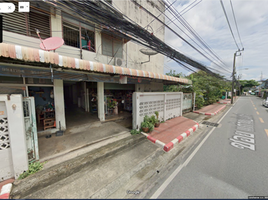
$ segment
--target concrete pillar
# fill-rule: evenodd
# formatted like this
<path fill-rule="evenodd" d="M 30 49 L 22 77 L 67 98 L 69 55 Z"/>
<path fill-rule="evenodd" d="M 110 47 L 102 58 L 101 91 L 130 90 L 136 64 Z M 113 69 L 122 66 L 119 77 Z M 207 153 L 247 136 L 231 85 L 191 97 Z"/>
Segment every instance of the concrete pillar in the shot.
<path fill-rule="evenodd" d="M 16 179 L 18 178 L 20 174 L 27 170 L 28 170 L 28 155 L 26 141 L 25 127 L 24 120 L 23 108 L 22 99 L 22 94 L 19 95 L 15 94 L 17 95 L 12 95 L 10 96 L 10 100 L 8 100 L 7 95 L 5 98 L 7 115 L 8 121 L 8 125 L 9 137 L 11 149 L 11 158 L 12 158 L 14 174 Z M 0 103 L 1 101 L 1 96 L 0 98 Z M 5 96 L 4 94 L 2 97 Z M 5 114 L 5 112 L 2 113 Z"/>
<path fill-rule="evenodd" d="M 64 94 L 63 81 L 64 80 L 54 79 L 54 80 L 54 102 L 55 106 L 56 124 L 56 128 L 59 128 L 59 121 L 61 124 L 61 128 L 62 130 L 66 130 L 65 110 Z"/>
<path fill-rule="evenodd" d="M 62 28 L 61 15 L 61 11 L 57 9 L 56 11 L 56 15 L 55 16 L 51 15 L 49 16 L 51 16 L 50 20 L 51 18 L 50 22 L 51 20 L 51 36 L 54 37 L 58 37 L 62 38 L 63 34 L 62 36 Z M 54 12 L 54 11 L 55 10 L 51 11 Z M 55 8 L 50 8 L 53 9 Z"/>
<path fill-rule="evenodd" d="M 104 83 L 102 82 L 97 82 L 97 90 L 98 106 L 98 117 L 100 120 L 101 121 L 105 121 L 105 117 L 104 102 Z"/>

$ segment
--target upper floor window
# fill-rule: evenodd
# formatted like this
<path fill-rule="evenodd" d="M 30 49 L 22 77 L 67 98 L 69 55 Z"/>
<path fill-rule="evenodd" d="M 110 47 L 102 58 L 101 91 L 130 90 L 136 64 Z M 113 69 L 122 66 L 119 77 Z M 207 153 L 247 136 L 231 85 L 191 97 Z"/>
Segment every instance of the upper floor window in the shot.
<path fill-rule="evenodd" d="M 70 15 L 63 13 L 63 38 L 65 42 L 65 44 L 71 46 L 79 48 L 81 47 L 82 49 L 91 51 L 95 52 L 95 34 L 93 25 L 83 24 L 85 23 L 79 23 L 79 21 L 74 19 Z"/>
<path fill-rule="evenodd" d="M 113 57 L 116 57 L 123 58 L 123 40 L 118 38 L 114 36 L 103 33 L 102 34 L 102 54 L 105 55 Z"/>
<path fill-rule="evenodd" d="M 45 12 L 42 12 L 42 10 L 35 8 L 31 8 L 29 13 L 17 12 L 18 8 L 16 3 L 14 3 L 16 7 L 16 11 L 12 13 L 2 13 L 3 19 L 3 30 L 11 32 L 29 36 L 34 37 L 39 37 L 36 33 L 36 29 L 40 30 L 40 35 L 42 39 L 46 39 L 46 38 L 50 37 L 50 14 Z"/>

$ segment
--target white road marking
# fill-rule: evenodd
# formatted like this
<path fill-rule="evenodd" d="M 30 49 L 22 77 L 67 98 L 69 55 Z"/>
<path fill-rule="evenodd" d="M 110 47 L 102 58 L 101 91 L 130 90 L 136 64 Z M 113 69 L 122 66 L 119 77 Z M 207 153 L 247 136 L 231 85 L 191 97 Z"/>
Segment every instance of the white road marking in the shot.
<path fill-rule="evenodd" d="M 268 129 L 265 129 L 265 131 L 268 137 Z"/>
<path fill-rule="evenodd" d="M 178 166 L 177 168 L 165 181 L 157 190 L 150 198 L 151 199 L 157 199 L 166 188 L 172 181 L 175 177 L 181 170 L 183 167 L 187 166 L 187 165 L 191 160 L 204 143 L 211 134 L 215 129 L 217 127 L 213 127 L 213 128 L 208 134 L 201 142 L 197 147 L 187 159 L 184 163 Z M 222 117 L 217 123 L 220 123 L 226 115 L 227 115 L 237 102 L 237 100 L 233 105 Z"/>

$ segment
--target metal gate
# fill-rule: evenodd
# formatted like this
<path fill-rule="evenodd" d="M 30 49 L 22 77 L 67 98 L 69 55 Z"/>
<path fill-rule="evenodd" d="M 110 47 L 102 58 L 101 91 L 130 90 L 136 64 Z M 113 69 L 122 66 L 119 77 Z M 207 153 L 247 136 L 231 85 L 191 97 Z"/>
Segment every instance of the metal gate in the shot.
<path fill-rule="evenodd" d="M 4 101 L 0 101 L 0 156 L 1 160 L 0 165 L 0 180 L 4 180 L 14 177 L 13 167 L 12 154 L 10 145 L 8 121 L 6 106 Z"/>
<path fill-rule="evenodd" d="M 23 102 L 24 120 L 25 124 L 26 142 L 27 147 L 28 159 L 29 163 L 39 159 L 38 141 L 37 130 L 36 119 L 35 104 L 34 97 L 25 97 L 24 99 L 23 97 Z"/>
<path fill-rule="evenodd" d="M 190 111 L 192 108 L 192 99 L 193 99 L 192 97 L 192 93 L 183 93 L 183 112 Z"/>

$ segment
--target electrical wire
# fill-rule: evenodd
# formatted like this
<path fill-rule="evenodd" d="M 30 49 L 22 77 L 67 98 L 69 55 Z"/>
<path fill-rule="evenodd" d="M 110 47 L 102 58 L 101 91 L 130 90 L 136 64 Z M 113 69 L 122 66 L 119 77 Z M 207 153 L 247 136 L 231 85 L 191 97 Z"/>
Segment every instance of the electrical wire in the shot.
<path fill-rule="evenodd" d="M 231 27 L 226 13 L 223 2 L 221 1 L 223 0 L 220 0 L 223 11 L 228 24 L 230 30 L 235 43 L 239 51 L 239 49 L 240 49 L 237 43 L 235 38 Z"/>
<path fill-rule="evenodd" d="M 170 13 L 172 12 L 173 16 L 179 21 L 179 23 L 183 25 L 201 44 L 202 45 L 211 53 L 211 55 L 209 54 L 212 58 L 212 56 L 216 58 L 216 59 L 227 67 L 228 67 L 216 54 L 206 43 L 198 34 L 190 25 L 180 14 L 177 10 L 172 7 L 174 6 L 171 6 L 172 9 Z M 222 66 L 219 66 L 218 64 L 216 65 L 230 73 L 232 72 L 227 70 Z M 201 46 L 199 45 L 198 45 L 199 47 Z M 202 50 L 204 50 L 203 47 Z M 190 38 L 188 35 L 187 36 Z M 206 50 L 205 52 L 207 53 Z M 213 62 L 215 63 L 214 60 Z"/>
<path fill-rule="evenodd" d="M 237 31 L 240 41 L 242 47 L 243 49 L 243 44 L 241 40 L 240 34 L 238 29 L 237 22 L 234 11 L 232 3 L 232 1 L 230 0 L 230 2 L 231 6 L 234 19 Z"/>
<path fill-rule="evenodd" d="M 121 37 L 126 38 L 140 44 L 152 49 L 172 59 L 177 62 L 183 62 L 187 65 L 184 66 L 189 69 L 188 65 L 197 69 L 203 70 L 204 71 L 219 78 L 221 78 L 220 76 L 214 73 L 202 64 L 191 59 L 177 51 L 173 49 L 167 45 L 158 38 L 148 32 L 141 27 L 127 20 L 124 15 L 111 8 L 106 6 L 103 2 L 95 2 L 87 0 L 79 1 L 62 1 L 46 0 L 52 2 L 57 5 L 58 8 L 72 13 L 76 16 L 81 18 L 86 21 L 95 23 L 102 28 L 105 27 L 109 30 L 117 34 Z"/>

